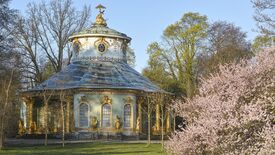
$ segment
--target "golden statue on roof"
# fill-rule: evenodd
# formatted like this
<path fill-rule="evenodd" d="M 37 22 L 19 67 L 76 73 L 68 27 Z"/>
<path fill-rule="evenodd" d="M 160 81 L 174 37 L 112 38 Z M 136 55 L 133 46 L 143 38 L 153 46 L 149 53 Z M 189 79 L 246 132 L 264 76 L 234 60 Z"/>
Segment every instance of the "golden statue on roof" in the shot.
<path fill-rule="evenodd" d="M 105 10 L 103 10 L 107 8 L 100 4 L 95 8 L 99 10 L 99 14 L 96 16 L 96 20 L 95 24 L 98 25 L 108 26 L 107 25 L 106 21 L 103 17 L 103 15 Z"/>

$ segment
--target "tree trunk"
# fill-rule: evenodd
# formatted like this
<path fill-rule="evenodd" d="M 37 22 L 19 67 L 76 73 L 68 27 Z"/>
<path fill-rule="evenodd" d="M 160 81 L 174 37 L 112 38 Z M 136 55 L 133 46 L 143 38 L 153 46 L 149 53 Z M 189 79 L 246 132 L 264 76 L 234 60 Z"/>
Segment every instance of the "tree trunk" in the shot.
<path fill-rule="evenodd" d="M 5 90 L 5 96 L 4 105 L 1 115 L 1 120 L 0 124 L 1 122 L 0 133 L 0 150 L 3 149 L 5 135 L 4 130 L 5 124 L 6 110 L 8 105 L 8 101 L 10 89 L 12 82 L 12 81 L 14 70 L 12 70 L 10 78 L 8 84 L 6 88 L 4 88 Z"/>
<path fill-rule="evenodd" d="M 151 143 L 151 118 L 150 120 L 151 113 L 150 104 L 148 104 L 148 110 L 147 108 L 148 112 L 147 110 L 148 124 L 148 140 L 147 145 L 150 145 Z"/>
<path fill-rule="evenodd" d="M 161 129 L 162 127 L 161 133 L 161 137 L 162 151 L 164 150 L 164 108 L 162 104 L 161 106 L 161 113 L 162 111 L 161 118 L 162 116 L 161 121 Z"/>
<path fill-rule="evenodd" d="M 148 140 L 147 144 L 150 145 L 151 143 L 151 125 L 150 114 L 147 114 L 148 118 Z"/>
<path fill-rule="evenodd" d="M 45 140 L 44 145 L 47 146 L 48 142 L 48 102 L 46 102 L 45 105 Z"/>
<path fill-rule="evenodd" d="M 2 136 L 0 136 L 1 140 L 0 141 L 0 150 L 4 149 L 3 148 L 3 143 Z"/>
<path fill-rule="evenodd" d="M 3 136 L 4 138 L 3 124 L 3 122 L 1 122 L 0 136 L 0 150 L 4 149 L 3 148 L 4 140 Z"/>
<path fill-rule="evenodd" d="M 65 145 L 64 139 L 65 137 L 65 125 L 64 112 L 63 101 L 61 101 L 61 110 L 62 124 L 62 147 L 66 146 Z"/>

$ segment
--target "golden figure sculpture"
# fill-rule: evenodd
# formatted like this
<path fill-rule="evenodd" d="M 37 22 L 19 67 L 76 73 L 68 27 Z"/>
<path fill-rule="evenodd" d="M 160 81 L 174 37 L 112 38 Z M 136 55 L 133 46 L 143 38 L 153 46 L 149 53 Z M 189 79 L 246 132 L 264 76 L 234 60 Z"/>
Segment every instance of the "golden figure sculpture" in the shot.
<path fill-rule="evenodd" d="M 102 104 L 109 103 L 107 104 L 112 104 L 112 99 L 107 96 L 104 96 L 102 102 L 101 100 Z"/>
<path fill-rule="evenodd" d="M 132 98 L 128 96 L 129 97 L 126 97 L 123 99 L 125 103 L 131 104 L 133 101 L 133 99 Z"/>
<path fill-rule="evenodd" d="M 33 134 L 36 130 L 36 124 L 33 120 L 30 125 L 30 134 Z"/>
<path fill-rule="evenodd" d="M 97 127 L 97 117 L 93 116 L 95 117 L 92 117 L 92 119 L 91 123 L 92 129 L 96 129 Z"/>
<path fill-rule="evenodd" d="M 158 132 L 157 124 L 155 124 L 152 128 L 152 132 L 153 134 L 157 134 Z"/>
<path fill-rule="evenodd" d="M 120 129 L 122 124 L 121 125 L 120 117 L 118 116 L 116 116 L 115 127 L 118 131 Z"/>
<path fill-rule="evenodd" d="M 96 24 L 101 25 L 107 26 L 107 25 L 106 21 L 103 17 L 104 10 L 102 10 L 106 8 L 100 4 L 101 5 L 99 5 L 95 8 L 99 9 L 99 13 L 96 18 Z"/>
<path fill-rule="evenodd" d="M 18 123 L 19 123 L 18 126 L 18 133 L 20 136 L 24 135 L 26 130 L 25 131 L 23 120 L 20 119 Z"/>

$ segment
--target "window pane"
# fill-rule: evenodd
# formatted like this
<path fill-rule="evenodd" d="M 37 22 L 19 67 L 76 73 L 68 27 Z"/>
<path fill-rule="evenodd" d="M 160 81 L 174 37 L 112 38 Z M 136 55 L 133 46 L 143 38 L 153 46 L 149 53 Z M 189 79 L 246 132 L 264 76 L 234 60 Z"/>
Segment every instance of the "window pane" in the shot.
<path fill-rule="evenodd" d="M 127 103 L 124 107 L 124 127 L 131 127 L 131 106 L 128 104 Z"/>
<path fill-rule="evenodd" d="M 102 123 L 103 127 L 110 127 L 111 126 L 110 121 L 111 110 L 111 106 L 108 104 L 104 104 L 103 107 L 103 121 L 102 119 L 103 122 Z"/>
<path fill-rule="evenodd" d="M 88 127 L 88 105 L 87 104 L 83 104 L 83 102 L 80 106 L 80 127 Z"/>

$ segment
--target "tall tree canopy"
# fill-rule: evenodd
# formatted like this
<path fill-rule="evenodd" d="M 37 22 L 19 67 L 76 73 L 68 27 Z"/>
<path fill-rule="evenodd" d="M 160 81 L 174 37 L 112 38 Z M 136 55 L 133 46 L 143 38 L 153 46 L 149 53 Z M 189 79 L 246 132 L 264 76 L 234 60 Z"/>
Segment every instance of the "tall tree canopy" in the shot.
<path fill-rule="evenodd" d="M 250 50 L 250 44 L 246 39 L 246 33 L 242 31 L 240 27 L 235 26 L 234 24 L 223 21 L 220 21 L 210 24 L 207 34 L 207 38 L 206 47 L 207 47 L 198 57 L 198 71 L 200 75 L 205 76 L 218 70 L 217 66 L 220 64 L 224 64 L 232 62 L 237 62 L 241 59 L 244 58 L 248 58 L 252 56 L 252 52 Z"/>
<path fill-rule="evenodd" d="M 196 65 L 195 58 L 196 54 L 202 49 L 202 43 L 203 39 L 207 36 L 207 29 L 208 25 L 206 16 L 202 16 L 197 13 L 185 13 L 180 20 L 175 23 L 170 25 L 165 29 L 163 34 L 161 43 L 153 43 L 149 45 L 148 52 L 150 54 L 149 67 L 144 70 L 143 74 L 155 82 L 159 77 L 149 72 L 152 71 L 157 71 L 153 69 L 163 70 L 161 71 L 163 79 L 158 80 L 166 81 L 171 80 L 172 87 L 176 83 L 181 92 L 185 92 L 186 96 L 191 97 L 193 96 L 195 89 L 195 78 L 196 80 L 194 69 L 195 63 Z"/>
<path fill-rule="evenodd" d="M 14 39 L 11 34 L 12 34 L 15 28 L 14 21 L 17 17 L 16 10 L 10 9 L 9 6 L 9 0 L 1 0 L 0 3 L 0 149 L 2 149 L 6 135 L 12 133 L 14 136 L 16 132 L 14 125 L 17 125 L 18 115 L 16 108 L 18 90 L 20 87 L 20 72 L 19 65 L 21 64 L 20 60 L 20 56 L 15 52 L 15 43 Z"/>
<path fill-rule="evenodd" d="M 16 17 L 16 11 L 9 8 L 9 4 L 10 0 L 1 0 L 0 3 L 0 47 L 1 53 L 6 51 L 10 51 L 10 48 L 11 50 L 13 45 L 12 43 L 13 41 L 11 36 L 12 32 L 14 29 L 14 21 Z"/>
<path fill-rule="evenodd" d="M 199 15 L 198 13 L 186 13 L 179 21 L 174 24 L 168 26 L 164 31 L 161 42 L 154 42 L 149 45 L 147 51 L 149 55 L 148 67 L 143 70 L 143 74 L 156 83 L 162 88 L 177 95 L 184 95 L 188 97 L 192 97 L 196 91 L 198 83 L 199 76 L 206 76 L 216 71 L 218 65 L 232 62 L 236 62 L 240 59 L 250 57 L 252 54 L 250 50 L 250 45 L 246 38 L 246 33 L 241 31 L 241 29 L 233 24 L 222 21 L 211 23 L 207 22 L 206 16 Z"/>

